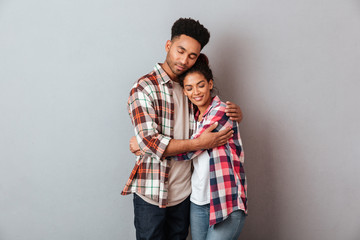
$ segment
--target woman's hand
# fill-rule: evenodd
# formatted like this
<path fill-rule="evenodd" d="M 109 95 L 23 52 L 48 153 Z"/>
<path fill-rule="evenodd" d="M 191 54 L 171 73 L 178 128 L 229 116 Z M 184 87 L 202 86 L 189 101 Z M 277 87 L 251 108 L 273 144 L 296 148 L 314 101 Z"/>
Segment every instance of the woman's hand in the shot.
<path fill-rule="evenodd" d="M 134 136 L 130 139 L 129 143 L 129 147 L 131 152 L 137 156 L 140 156 L 141 154 L 141 152 L 137 141 L 135 136 Z"/>
<path fill-rule="evenodd" d="M 242 121 L 243 117 L 242 112 L 239 106 L 229 101 L 226 102 L 226 107 L 225 111 L 227 116 L 230 117 L 230 120 L 235 121 L 237 121 L 239 123 Z"/>

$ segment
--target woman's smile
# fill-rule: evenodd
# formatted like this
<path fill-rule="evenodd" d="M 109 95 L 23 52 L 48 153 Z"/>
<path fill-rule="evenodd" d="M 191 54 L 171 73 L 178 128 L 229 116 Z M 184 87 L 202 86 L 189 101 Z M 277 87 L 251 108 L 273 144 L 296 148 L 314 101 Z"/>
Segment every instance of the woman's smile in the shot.
<path fill-rule="evenodd" d="M 201 112 L 204 112 L 210 104 L 211 102 L 211 90 L 213 87 L 213 81 L 211 80 L 207 81 L 204 75 L 198 72 L 193 72 L 188 74 L 187 74 L 183 82 L 184 88 L 184 94 L 188 97 L 190 101 L 198 107 Z"/>

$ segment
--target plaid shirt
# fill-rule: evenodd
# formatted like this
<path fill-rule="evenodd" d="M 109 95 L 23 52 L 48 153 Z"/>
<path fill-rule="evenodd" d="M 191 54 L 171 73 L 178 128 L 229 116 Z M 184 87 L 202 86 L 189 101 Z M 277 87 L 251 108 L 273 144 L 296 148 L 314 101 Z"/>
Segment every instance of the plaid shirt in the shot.
<path fill-rule="evenodd" d="M 159 203 L 159 207 L 164 208 L 167 204 L 168 177 L 171 161 L 163 158 L 162 156 L 169 142 L 174 135 L 174 106 L 172 81 L 159 64 L 157 64 L 153 71 L 139 79 L 135 84 L 131 90 L 128 102 L 128 109 L 130 117 L 135 128 L 135 133 L 142 155 L 137 157 L 136 163 L 126 184 L 121 194 L 125 195 L 136 192 L 153 200 Z M 192 132 L 190 129 L 190 136 Z"/>
<path fill-rule="evenodd" d="M 215 122 L 219 123 L 215 131 L 219 131 L 226 128 L 232 128 L 234 131 L 234 136 L 230 139 L 226 145 L 207 150 L 210 157 L 210 218 L 209 225 L 211 226 L 222 221 L 227 218 L 229 214 L 236 210 L 242 209 L 247 214 L 247 186 L 245 174 L 243 166 L 244 162 L 244 152 L 243 152 L 238 123 L 232 121 L 226 116 L 225 111 L 226 104 L 220 101 L 220 99 L 216 96 L 204 114 L 199 126 L 195 134 L 190 138 L 197 138 L 210 126 Z M 187 153 L 178 155 L 173 159 L 178 160 L 190 160 L 201 154 L 203 150 Z"/>

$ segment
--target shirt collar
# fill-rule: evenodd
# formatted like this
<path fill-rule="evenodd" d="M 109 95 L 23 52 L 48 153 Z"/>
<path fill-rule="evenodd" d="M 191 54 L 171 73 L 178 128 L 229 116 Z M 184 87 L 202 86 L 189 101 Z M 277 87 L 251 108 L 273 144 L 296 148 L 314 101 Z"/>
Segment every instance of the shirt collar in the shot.
<path fill-rule="evenodd" d="M 154 68 L 154 70 L 157 74 L 158 76 L 158 80 L 161 84 L 165 84 L 171 80 L 167 73 L 164 71 L 160 64 L 161 63 L 157 63 Z"/>
<path fill-rule="evenodd" d="M 219 97 L 216 95 L 217 96 L 213 97 L 211 104 L 210 104 L 203 115 L 203 119 L 212 109 L 213 108 L 219 105 L 221 101 Z M 198 117 L 199 113 L 199 111 L 197 111 L 196 117 Z"/>

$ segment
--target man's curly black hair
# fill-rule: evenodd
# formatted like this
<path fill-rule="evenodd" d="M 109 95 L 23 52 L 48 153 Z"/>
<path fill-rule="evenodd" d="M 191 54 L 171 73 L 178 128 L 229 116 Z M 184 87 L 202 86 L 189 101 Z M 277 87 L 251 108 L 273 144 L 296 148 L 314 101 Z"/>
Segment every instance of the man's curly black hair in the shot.
<path fill-rule="evenodd" d="M 208 30 L 198 21 L 195 20 L 191 18 L 179 18 L 173 25 L 171 31 L 171 40 L 175 39 L 173 38 L 179 37 L 183 34 L 193 38 L 197 40 L 200 44 L 201 45 L 201 49 L 209 42 L 210 34 Z"/>

